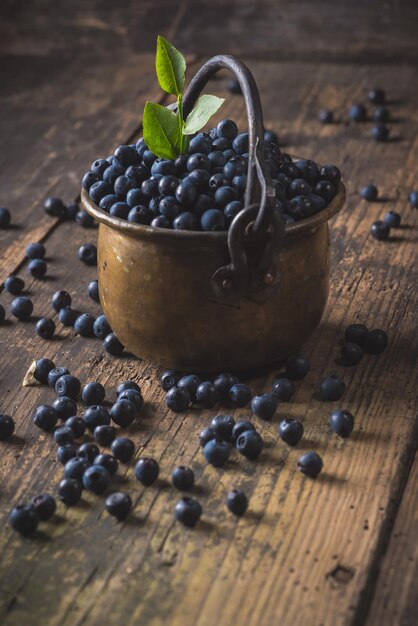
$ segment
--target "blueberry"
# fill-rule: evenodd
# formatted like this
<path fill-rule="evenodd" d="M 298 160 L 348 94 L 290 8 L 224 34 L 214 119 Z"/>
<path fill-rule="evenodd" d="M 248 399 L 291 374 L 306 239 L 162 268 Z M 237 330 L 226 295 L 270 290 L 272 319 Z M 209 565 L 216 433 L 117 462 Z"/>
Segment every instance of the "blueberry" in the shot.
<path fill-rule="evenodd" d="M 54 431 L 54 439 L 57 444 L 61 446 L 73 443 L 75 438 L 74 432 L 69 426 L 64 426 L 59 428 Z"/>
<path fill-rule="evenodd" d="M 89 191 L 93 184 L 100 182 L 100 176 L 94 173 L 94 172 L 89 171 L 84 174 L 84 175 L 82 179 L 82 188 L 88 191 Z"/>
<path fill-rule="evenodd" d="M 105 159 L 98 159 L 92 163 L 91 167 L 91 171 L 99 176 L 100 179 L 103 176 L 104 172 L 110 165 L 109 161 Z"/>
<path fill-rule="evenodd" d="M 194 485 L 195 478 L 193 472 L 190 468 L 183 466 L 179 466 L 173 470 L 172 475 L 172 482 L 173 486 L 179 490 L 184 491 L 191 491 Z"/>
<path fill-rule="evenodd" d="M 45 317 L 38 320 L 35 326 L 35 331 L 38 336 L 44 339 L 51 339 L 54 335 L 56 327 L 54 321 L 50 318 Z"/>
<path fill-rule="evenodd" d="M 247 174 L 243 174 L 238 176 L 234 176 L 231 183 L 233 188 L 241 195 L 245 192 L 247 185 Z M 225 207 L 224 212 L 225 210 L 228 207 Z"/>
<path fill-rule="evenodd" d="M 150 150 L 146 149 L 143 153 L 142 157 L 143 159 L 143 163 L 149 168 L 150 168 L 157 157 Z"/>
<path fill-rule="evenodd" d="M 119 163 L 121 163 L 123 167 L 127 167 L 134 164 L 139 163 L 139 157 L 136 149 L 129 145 L 122 145 L 115 149 L 114 155 Z"/>
<path fill-rule="evenodd" d="M 138 414 L 137 408 L 134 403 L 126 399 L 119 399 L 112 407 L 110 413 L 112 421 L 121 427 L 125 428 L 132 424 Z"/>
<path fill-rule="evenodd" d="M 365 122 L 367 119 L 367 113 L 365 107 L 361 104 L 355 104 L 350 107 L 348 115 L 351 120 L 357 122 Z"/>
<path fill-rule="evenodd" d="M 382 89 L 376 88 L 374 89 L 369 91 L 368 94 L 368 100 L 374 104 L 383 104 L 385 101 L 385 93 Z"/>
<path fill-rule="evenodd" d="M 111 475 L 107 469 L 102 465 L 93 465 L 87 468 L 84 473 L 82 479 L 83 485 L 87 490 L 92 492 L 98 495 L 102 494 L 107 488 L 111 481 Z"/>
<path fill-rule="evenodd" d="M 58 418 L 63 421 L 67 419 L 68 417 L 75 416 L 77 412 L 77 405 L 75 401 L 71 398 L 66 396 L 61 396 L 56 399 L 52 405 L 58 414 Z"/>
<path fill-rule="evenodd" d="M 192 528 L 196 525 L 200 518 L 202 514 L 202 508 L 198 501 L 192 498 L 186 497 L 182 497 L 177 503 L 174 510 L 175 519 L 181 523 L 188 528 Z"/>
<path fill-rule="evenodd" d="M 89 283 L 87 290 L 88 294 L 88 295 L 92 300 L 98 303 L 100 303 L 98 281 L 94 280 Z"/>
<path fill-rule="evenodd" d="M 84 443 L 79 446 L 78 451 L 78 456 L 86 460 L 88 464 L 92 464 L 94 460 L 100 453 L 98 446 L 93 442 L 88 441 Z"/>
<path fill-rule="evenodd" d="M 86 337 L 94 337 L 94 326 L 95 320 L 94 316 L 89 314 L 85 313 L 78 316 L 74 324 L 74 328 L 75 332 L 81 336 Z"/>
<path fill-rule="evenodd" d="M 341 180 L 341 173 L 339 169 L 334 165 L 323 165 L 320 170 L 320 180 L 327 180 L 331 182 L 335 186 L 333 187 L 338 187 Z"/>
<path fill-rule="evenodd" d="M 0 325 L 4 322 L 6 314 L 4 307 L 1 304 L 0 306 Z"/>
<path fill-rule="evenodd" d="M 60 309 L 58 316 L 59 319 L 62 324 L 67 327 L 73 327 L 77 318 L 79 317 L 80 313 L 69 306 L 67 306 Z"/>
<path fill-rule="evenodd" d="M 75 216 L 75 220 L 81 227 L 86 228 L 91 228 L 95 226 L 95 221 L 93 217 L 84 210 L 78 210 Z"/>
<path fill-rule="evenodd" d="M 246 457 L 251 460 L 255 460 L 260 454 L 263 448 L 263 441 L 259 433 L 254 430 L 246 430 L 239 435 L 236 440 L 236 448 L 240 453 Z"/>
<path fill-rule="evenodd" d="M 329 181 L 325 180 L 320 180 L 316 185 L 314 189 L 315 195 L 316 195 L 322 198 L 327 202 L 329 202 L 333 199 L 336 194 L 336 190 L 333 184 Z"/>
<path fill-rule="evenodd" d="M 379 123 L 384 123 L 388 121 L 390 116 L 389 115 L 389 111 L 386 106 L 381 105 L 376 108 L 373 112 L 373 121 Z"/>
<path fill-rule="evenodd" d="M 59 462 L 64 466 L 70 459 L 74 458 L 77 454 L 77 449 L 75 445 L 67 444 L 59 447 L 57 453 L 57 458 Z"/>
<path fill-rule="evenodd" d="M 233 514 L 239 517 L 243 516 L 248 506 L 248 500 L 244 492 L 238 489 L 234 489 L 227 493 L 226 501 L 226 505 L 229 511 Z"/>
<path fill-rule="evenodd" d="M 178 388 L 186 388 L 189 393 L 193 402 L 196 398 L 197 389 L 201 383 L 200 378 L 193 374 L 191 375 L 183 376 L 177 383 Z"/>
<path fill-rule="evenodd" d="M 105 172 L 103 176 L 104 181 L 99 181 L 92 184 L 89 189 L 89 193 L 90 197 L 97 206 L 103 198 L 108 195 L 113 194 L 113 188 L 110 182 L 110 173 L 108 178 L 106 176 L 107 172 L 112 169 L 112 175 L 115 170 L 111 168 L 115 166 L 110 166 Z"/>
<path fill-rule="evenodd" d="M 392 211 L 390 211 L 385 214 L 384 219 L 384 223 L 388 224 L 390 228 L 399 228 L 401 224 L 401 217 L 399 213 Z"/>
<path fill-rule="evenodd" d="M 112 206 L 117 202 L 119 201 L 119 197 L 114 194 L 109 194 L 105 196 L 100 200 L 99 207 L 107 212 L 109 212 L 111 207 Z"/>
<path fill-rule="evenodd" d="M 274 131 L 270 130 L 265 130 L 264 133 L 264 140 L 265 142 L 269 142 L 277 145 L 278 147 L 279 142 L 279 138 L 277 134 Z"/>
<path fill-rule="evenodd" d="M 232 148 L 234 149 L 237 154 L 241 155 L 248 152 L 249 148 L 249 135 L 246 131 L 238 134 L 234 140 L 232 144 Z"/>
<path fill-rule="evenodd" d="M 125 400 L 129 401 L 134 405 L 136 409 L 137 415 L 139 414 L 143 406 L 144 402 L 141 392 L 136 389 L 130 388 L 132 389 L 126 389 L 122 391 L 118 394 L 118 400 Z"/>
<path fill-rule="evenodd" d="M 145 180 L 141 185 L 141 190 L 143 195 L 148 199 L 158 196 L 159 192 L 158 186 L 159 184 L 159 179 L 155 177 L 150 178 Z"/>
<path fill-rule="evenodd" d="M 295 386 L 293 382 L 287 378 L 281 377 L 274 381 L 272 389 L 273 394 L 278 400 L 283 401 L 289 401 L 293 396 L 295 392 Z"/>
<path fill-rule="evenodd" d="M 238 193 L 233 187 L 229 186 L 220 186 L 215 192 L 214 196 L 216 205 L 221 209 L 224 209 L 229 203 L 233 201 L 238 200 Z"/>
<path fill-rule="evenodd" d="M 379 220 L 374 222 L 371 227 L 370 232 L 373 238 L 380 241 L 386 241 L 390 234 L 390 227 L 388 223 L 384 221 Z"/>
<path fill-rule="evenodd" d="M 20 320 L 24 321 L 28 320 L 31 316 L 33 311 L 33 304 L 29 297 L 21 296 L 14 299 L 11 304 L 11 312 L 13 316 Z"/>
<path fill-rule="evenodd" d="M 72 300 L 71 295 L 67 291 L 63 290 L 59 290 L 52 295 L 51 302 L 52 308 L 58 313 L 62 308 L 71 306 Z"/>
<path fill-rule="evenodd" d="M 226 229 L 226 223 L 224 214 L 222 211 L 215 209 L 210 209 L 205 211 L 201 217 L 201 227 L 203 231 L 221 231 Z"/>
<path fill-rule="evenodd" d="M 195 137 L 190 140 L 189 149 L 190 154 L 200 153 L 209 154 L 212 148 L 212 142 L 210 138 L 203 133 L 198 133 Z"/>
<path fill-rule="evenodd" d="M 371 133 L 372 138 L 379 142 L 384 142 L 388 140 L 390 132 L 389 128 L 383 124 L 378 124 L 374 126 L 373 127 Z"/>
<path fill-rule="evenodd" d="M 181 212 L 181 208 L 174 196 L 166 196 L 160 200 L 159 205 L 159 212 L 162 214 L 159 216 L 160 222 L 162 217 L 166 218 L 165 219 L 165 226 L 162 227 L 168 227 L 170 221 L 176 218 Z M 152 225 L 156 225 L 153 222 Z"/>
<path fill-rule="evenodd" d="M 94 322 L 93 327 L 93 331 L 95 336 L 101 339 L 105 338 L 112 332 L 109 324 L 106 319 L 105 315 L 101 314 L 103 315 L 98 316 Z"/>
<path fill-rule="evenodd" d="M 331 124 L 334 120 L 333 116 L 333 112 L 329 110 L 321 110 L 319 114 L 319 121 L 323 124 Z"/>
<path fill-rule="evenodd" d="M 110 425 L 110 414 L 107 408 L 101 405 L 93 405 L 87 408 L 83 418 L 85 422 L 88 429 L 93 432 L 97 426 L 105 425 L 106 426 Z"/>
<path fill-rule="evenodd" d="M 11 216 L 10 212 L 7 208 L 1 207 L 0 210 L 0 229 L 5 229 L 9 227 L 11 220 Z"/>
<path fill-rule="evenodd" d="M 160 378 L 160 384 L 164 391 L 167 391 L 173 387 L 177 384 L 181 377 L 179 373 L 174 370 L 166 370 Z"/>
<path fill-rule="evenodd" d="M 12 528 L 23 536 L 30 536 L 36 529 L 39 522 L 39 518 L 35 508 L 31 505 L 20 505 L 13 507 L 9 515 L 9 522 Z"/>
<path fill-rule="evenodd" d="M 252 398 L 251 405 L 252 412 L 256 415 L 261 419 L 267 421 L 271 420 L 274 415 L 277 408 L 277 398 L 271 393 L 266 393 L 259 396 L 255 396 Z"/>
<path fill-rule="evenodd" d="M 127 380 L 129 381 L 124 381 L 118 385 L 117 390 L 116 392 L 118 397 L 125 391 L 129 390 L 133 390 L 141 394 L 141 390 L 138 384 L 131 380 Z"/>
<path fill-rule="evenodd" d="M 364 341 L 367 334 L 368 330 L 366 326 L 362 324 L 351 324 L 346 328 L 345 333 L 345 339 L 348 341 L 346 342 L 355 343 L 360 346 L 363 346 Z"/>
<path fill-rule="evenodd" d="M 252 394 L 250 389 L 247 384 L 241 383 L 237 383 L 230 388 L 229 395 L 230 400 L 232 401 L 234 405 L 241 408 L 245 406 L 250 402 Z"/>
<path fill-rule="evenodd" d="M 200 404 L 205 408 L 210 409 L 212 408 L 219 402 L 220 398 L 219 394 L 214 385 L 210 381 L 206 381 L 201 383 L 198 387 L 196 391 L 196 401 Z"/>
<path fill-rule="evenodd" d="M 28 266 L 28 270 L 32 277 L 39 279 L 43 279 L 46 274 L 47 270 L 47 266 L 46 262 L 42 259 L 35 259 L 31 260 Z"/>
<path fill-rule="evenodd" d="M 71 415 L 73 416 L 68 417 L 65 422 L 65 426 L 68 426 L 74 432 L 75 438 L 81 437 L 85 432 L 86 428 L 86 424 L 83 418 L 79 417 L 75 415 Z"/>
<path fill-rule="evenodd" d="M 203 449 L 203 453 L 205 458 L 208 463 L 216 467 L 220 467 L 224 465 L 228 460 L 230 455 L 230 445 L 226 442 L 220 439 L 214 438 L 216 439 L 211 439 L 204 445 Z"/>
<path fill-rule="evenodd" d="M 210 428 L 215 433 L 215 437 L 224 441 L 230 441 L 232 437 L 233 429 L 235 425 L 235 420 L 229 415 L 217 415 L 212 419 Z"/>
<path fill-rule="evenodd" d="M 151 226 L 155 228 L 170 228 L 170 222 L 164 215 L 160 215 L 156 217 L 151 221 Z"/>
<path fill-rule="evenodd" d="M 372 184 L 369 184 L 362 188 L 360 192 L 360 196 L 364 199 L 370 202 L 374 202 L 377 200 L 378 196 L 378 190 L 376 186 Z"/>
<path fill-rule="evenodd" d="M 230 140 L 234 140 L 238 133 L 238 128 L 234 121 L 229 119 L 224 119 L 218 123 L 216 129 L 217 137 L 223 137 Z"/>
<path fill-rule="evenodd" d="M 56 510 L 56 502 L 54 498 L 50 494 L 44 493 L 33 497 L 31 501 L 31 505 L 35 510 L 38 516 L 39 520 L 43 521 L 47 521 L 52 517 Z"/>
<path fill-rule="evenodd" d="M 409 199 L 410 207 L 413 208 L 418 208 L 418 191 L 411 191 L 409 195 Z"/>
<path fill-rule="evenodd" d="M 338 400 L 341 398 L 345 390 L 345 385 L 341 377 L 333 373 L 332 375 L 322 378 L 319 384 L 319 396 L 321 400 L 333 401 Z"/>
<path fill-rule="evenodd" d="M 223 169 L 223 173 L 226 179 L 233 179 L 234 177 L 243 175 L 247 173 L 247 163 L 243 156 L 237 156 L 239 155 L 233 157 L 224 165 Z"/>
<path fill-rule="evenodd" d="M 231 140 L 222 137 L 222 138 L 215 138 L 212 144 L 212 151 L 220 152 L 224 153 L 223 152 L 231 150 L 232 143 Z M 232 157 L 236 154 L 235 150 L 232 150 Z M 224 155 L 226 160 L 228 157 Z"/>
<path fill-rule="evenodd" d="M 112 205 L 109 210 L 109 213 L 111 216 L 126 220 L 127 219 L 131 209 L 127 203 L 119 201 Z"/>
<path fill-rule="evenodd" d="M 112 477 L 115 474 L 118 468 L 118 462 L 115 457 L 107 453 L 103 453 L 98 455 L 94 458 L 93 465 L 103 466 L 109 473 Z"/>
<path fill-rule="evenodd" d="M 311 160 L 301 159 L 295 163 L 297 169 L 299 173 L 299 177 L 304 179 L 312 185 L 316 183 L 319 179 L 319 170 L 318 166 L 315 162 Z"/>
<path fill-rule="evenodd" d="M 202 430 L 199 434 L 199 442 L 201 447 L 204 447 L 211 439 L 215 439 L 216 437 L 215 433 L 213 429 L 209 427 Z"/>
<path fill-rule="evenodd" d="M 132 165 L 127 168 L 125 175 L 133 180 L 138 187 L 142 184 L 143 181 L 147 178 L 148 174 L 148 169 L 142 164 L 140 165 Z M 129 197 L 129 192 L 128 195 Z"/>
<path fill-rule="evenodd" d="M 108 513 L 114 517 L 119 521 L 124 521 L 128 517 L 131 512 L 132 508 L 132 502 L 131 498 L 128 493 L 118 492 L 114 492 L 107 497 L 105 501 L 105 506 Z"/>
<path fill-rule="evenodd" d="M 173 196 L 178 185 L 179 185 L 179 181 L 177 177 L 173 175 L 166 175 L 161 178 L 158 183 L 158 189 L 159 193 L 163 196 Z M 140 204 L 139 202 L 135 204 Z"/>
<path fill-rule="evenodd" d="M 103 341 L 103 346 L 106 351 L 111 355 L 116 357 L 121 356 L 124 350 L 123 344 L 121 343 L 113 332 L 112 332 L 107 335 Z"/>
<path fill-rule="evenodd" d="M 82 394 L 82 399 L 85 404 L 90 405 L 98 405 L 104 400 L 105 396 L 105 388 L 100 383 L 96 382 L 90 382 L 83 387 Z"/>
<path fill-rule="evenodd" d="M 107 425 L 100 425 L 95 427 L 94 432 L 94 437 L 98 444 L 101 446 L 107 447 L 111 445 L 114 440 L 116 436 L 116 430 L 113 426 Z"/>
<path fill-rule="evenodd" d="M 338 435 L 343 438 L 348 438 L 350 435 L 354 427 L 354 416 L 350 412 L 343 410 L 337 410 L 332 412 L 330 416 L 330 425 L 332 430 Z"/>
<path fill-rule="evenodd" d="M 36 380 L 45 385 L 48 381 L 48 376 L 51 370 L 55 369 L 55 365 L 52 360 L 44 358 L 40 358 L 34 362 L 34 368 L 33 375 Z"/>
<path fill-rule="evenodd" d="M 48 197 L 44 200 L 43 207 L 45 212 L 49 215 L 55 217 L 64 217 L 66 210 L 65 206 L 61 199 L 53 197 Z"/>
<path fill-rule="evenodd" d="M 13 418 L 8 415 L 0 414 L 0 441 L 3 441 L 11 437 L 15 429 L 15 424 Z"/>
<path fill-rule="evenodd" d="M 126 196 L 126 203 L 122 203 L 129 207 L 128 211 L 133 208 L 140 205 L 147 205 L 147 199 L 144 195 L 141 189 L 137 188 L 134 188 L 129 190 Z M 126 215 L 126 210 L 125 213 Z"/>
<path fill-rule="evenodd" d="M 187 410 L 190 406 L 192 402 L 188 389 L 184 387 L 180 388 L 176 387 L 172 387 L 166 394 L 166 404 L 168 408 L 176 412 L 182 412 Z"/>
<path fill-rule="evenodd" d="M 250 422 L 246 420 L 241 420 L 235 424 L 232 430 L 232 434 L 231 438 L 235 445 L 239 436 L 243 433 L 250 430 L 255 430 L 255 426 Z"/>
<path fill-rule="evenodd" d="M 128 463 L 134 454 L 135 450 L 135 446 L 132 440 L 124 437 L 118 437 L 112 442 L 111 449 L 113 455 L 120 461 L 124 463 Z"/>
<path fill-rule="evenodd" d="M 182 212 L 174 219 L 173 226 L 174 230 L 198 230 L 198 221 L 197 216 L 190 212 Z"/>
<path fill-rule="evenodd" d="M 4 282 L 4 287 L 10 294 L 15 295 L 19 295 L 23 290 L 25 286 L 24 280 L 17 276 L 12 275 L 7 278 Z"/>
<path fill-rule="evenodd" d="M 81 456 L 75 456 L 66 463 L 64 467 L 64 478 L 74 479 L 81 482 L 84 471 L 90 466 L 86 458 Z"/>
<path fill-rule="evenodd" d="M 232 386 L 239 383 L 237 377 L 229 373 L 222 373 L 216 377 L 213 384 L 220 396 L 222 402 L 227 402 L 230 398 L 229 393 Z"/>
<path fill-rule="evenodd" d="M 299 195 L 305 195 L 307 196 L 312 194 L 312 189 L 310 185 L 305 180 L 300 178 L 296 178 L 290 183 L 288 190 L 288 197 L 292 198 Z"/>
<path fill-rule="evenodd" d="M 67 396 L 73 399 L 77 397 L 80 392 L 81 388 L 81 384 L 78 378 L 69 374 L 65 374 L 58 378 L 55 384 L 55 389 L 56 393 L 60 396 Z"/>
<path fill-rule="evenodd" d="M 228 225 L 232 222 L 235 217 L 243 210 L 243 203 L 240 201 L 236 200 L 229 203 L 225 206 L 224 211 L 224 216 Z"/>
<path fill-rule="evenodd" d="M 151 176 L 161 176 L 174 175 L 176 172 L 176 167 L 173 161 L 160 158 L 157 158 L 153 163 L 151 167 Z"/>
<path fill-rule="evenodd" d="M 78 251 L 78 258 L 84 263 L 89 266 L 97 265 L 97 249 L 95 245 L 89 243 L 81 246 Z"/>
<path fill-rule="evenodd" d="M 65 478 L 59 483 L 58 494 L 59 499 L 66 505 L 69 506 L 73 506 L 80 500 L 82 492 L 82 487 L 79 480 L 70 478 Z"/>
<path fill-rule="evenodd" d="M 34 259 L 43 259 L 46 253 L 46 251 L 45 246 L 41 243 L 32 243 L 27 245 L 25 251 L 28 258 L 33 260 Z"/>
<path fill-rule="evenodd" d="M 69 370 L 67 368 L 63 367 L 53 367 L 48 373 L 47 377 L 47 381 L 50 387 L 51 387 L 55 388 L 55 384 L 57 381 L 61 376 L 69 374 Z"/>
<path fill-rule="evenodd" d="M 310 370 L 310 365 L 309 360 L 305 357 L 301 355 L 292 355 L 287 358 L 285 365 L 286 374 L 289 379 L 293 381 L 301 380 L 306 377 Z"/>
<path fill-rule="evenodd" d="M 298 470 L 304 474 L 312 478 L 316 478 L 319 474 L 323 468 L 323 462 L 320 456 L 315 452 L 311 451 L 305 453 L 299 457 L 297 465 Z"/>
<path fill-rule="evenodd" d="M 348 342 L 342 346 L 341 351 L 341 359 L 345 365 L 355 365 L 359 363 L 363 356 L 363 351 L 360 345 L 355 343 Z"/>
<path fill-rule="evenodd" d="M 139 205 L 132 208 L 128 215 L 127 219 L 129 222 L 148 225 L 151 223 L 153 215 L 148 207 Z"/>
<path fill-rule="evenodd" d="M 58 413 L 52 406 L 48 405 L 41 405 L 36 408 L 33 418 L 34 424 L 39 428 L 45 431 L 52 431 L 55 427 L 58 421 Z"/>
<path fill-rule="evenodd" d="M 186 182 L 182 182 L 177 186 L 175 194 L 177 201 L 181 204 L 186 207 L 191 207 L 197 199 L 197 191 L 195 186 L 191 184 Z"/>
<path fill-rule="evenodd" d="M 135 478 L 145 486 L 149 486 L 155 482 L 158 477 L 159 473 L 159 467 L 158 463 L 154 458 L 145 457 L 140 459 L 137 463 L 135 467 Z"/>
<path fill-rule="evenodd" d="M 385 350 L 388 344 L 388 337 L 385 331 L 379 329 L 375 329 L 370 331 L 365 335 L 364 342 L 363 346 L 366 353 L 375 355 L 380 354 Z"/>
<path fill-rule="evenodd" d="M 304 428 L 302 423 L 295 419 L 284 419 L 279 423 L 278 433 L 281 439 L 290 446 L 294 447 L 298 444 L 302 437 L 304 432 Z"/>

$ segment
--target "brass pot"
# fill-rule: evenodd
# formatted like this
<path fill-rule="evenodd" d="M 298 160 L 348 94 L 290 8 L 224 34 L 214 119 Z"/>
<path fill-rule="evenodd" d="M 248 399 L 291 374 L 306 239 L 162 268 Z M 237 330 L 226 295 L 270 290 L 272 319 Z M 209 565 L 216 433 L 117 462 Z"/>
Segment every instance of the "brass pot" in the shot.
<path fill-rule="evenodd" d="M 249 70 L 236 59 L 217 56 L 203 66 L 191 83 L 184 100 L 184 115 L 190 110 L 202 87 L 214 72 L 223 67 L 231 69 L 239 79 L 246 102 L 249 121 L 249 163 L 246 207 L 235 219 L 228 232 L 200 232 L 169 230 L 131 223 L 111 216 L 92 202 L 85 190 L 81 193 L 82 207 L 99 222 L 98 239 L 98 275 L 101 306 L 114 332 L 130 352 L 154 363 L 188 372 L 241 370 L 259 367 L 280 360 L 299 350 L 318 325 L 327 301 L 329 289 L 329 256 L 330 248 L 328 220 L 342 208 L 345 197 L 344 185 L 340 183 L 337 194 L 326 209 L 304 220 L 284 226 L 278 212 L 274 210 L 271 183 L 263 161 L 263 127 L 258 92 Z"/>

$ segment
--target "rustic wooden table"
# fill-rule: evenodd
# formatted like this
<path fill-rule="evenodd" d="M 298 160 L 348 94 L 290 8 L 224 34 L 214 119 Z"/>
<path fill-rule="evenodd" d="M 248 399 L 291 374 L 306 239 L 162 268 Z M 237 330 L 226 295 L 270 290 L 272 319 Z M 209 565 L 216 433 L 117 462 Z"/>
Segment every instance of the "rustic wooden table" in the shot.
<path fill-rule="evenodd" d="M 167 410 L 154 367 L 133 358 L 112 359 L 97 341 L 80 338 L 58 324 L 58 339 L 46 343 L 34 335 L 34 324 L 9 321 L 0 330 L 0 410 L 14 416 L 18 426 L 12 441 L 1 443 L 0 476 L 0 622 L 3 626 L 42 625 L 251 626 L 415 626 L 418 622 L 418 516 L 418 424 L 416 412 L 417 213 L 408 208 L 408 192 L 417 187 L 418 146 L 416 2 L 394 2 L 384 8 L 380 2 L 312 3 L 216 1 L 92 3 L 33 2 L 21 12 L 14 2 L 2 2 L 0 26 L 0 177 L 1 203 L 13 212 L 13 227 L 0 233 L 0 282 L 14 271 L 24 276 L 37 315 L 51 315 L 50 294 L 63 287 L 73 295 L 75 306 L 97 315 L 100 309 L 86 297 L 86 286 L 95 275 L 94 268 L 82 268 L 75 252 L 82 243 L 96 240 L 96 231 L 49 219 L 41 209 L 46 195 L 61 195 L 68 202 L 78 197 L 80 177 L 92 160 L 139 136 L 141 110 L 146 99 L 165 101 L 155 82 L 153 63 L 155 35 L 163 33 L 191 56 L 190 74 L 204 58 L 218 52 L 236 53 L 246 59 L 258 82 L 267 126 L 277 131 L 288 152 L 339 165 L 344 173 L 348 194 L 345 208 L 332 224 L 332 273 L 330 298 L 323 320 L 305 350 L 312 362 L 311 374 L 298 387 L 294 403 L 280 406 L 274 423 L 259 423 L 267 447 L 259 463 L 233 462 L 223 472 L 203 463 L 196 434 L 209 422 L 210 412 L 191 411 L 177 416 Z M 133 478 L 132 466 L 121 473 L 120 486 L 132 493 L 136 512 L 125 524 L 117 524 L 104 512 L 103 501 L 86 495 L 78 507 L 59 506 L 58 513 L 33 539 L 24 540 L 11 531 L 6 520 L 12 504 L 54 489 L 61 472 L 51 438 L 34 427 L 30 416 L 35 405 L 53 400 L 46 388 L 20 386 L 31 360 L 48 356 L 85 380 L 98 380 L 113 390 L 119 381 L 131 378 L 139 382 L 147 402 L 145 415 L 131 434 L 141 454 L 160 459 L 162 479 L 156 487 L 142 489 Z M 356 368 L 342 368 L 336 361 L 345 326 L 353 321 L 388 330 L 390 347 L 380 357 L 366 357 Z M 194 467 L 205 515 L 194 531 L 174 524 L 172 512 L 177 496 L 167 483 L 171 469 L 180 462 Z M 340 372 L 348 386 L 342 404 L 356 415 L 356 430 L 347 442 L 330 433 L 327 417 L 334 404 L 325 405 L 314 398 L 314 387 L 323 373 Z M 386 89 L 390 101 L 392 141 L 380 145 L 369 138 L 371 124 L 349 124 L 346 112 L 351 103 L 365 101 L 368 88 L 378 85 Z M 23 254 L 26 243 L 44 241 L 50 262 L 47 280 L 29 279 Z M 291 415 L 304 421 L 306 436 L 299 450 L 290 450 L 276 437 L 277 420 Z M 400 212 L 404 225 L 387 243 L 376 242 L 369 235 L 369 226 L 389 208 Z M 250 497 L 250 512 L 238 522 L 225 511 L 223 496 L 230 484 L 241 484 Z M 303 477 L 294 469 L 300 449 L 315 448 L 323 457 L 326 469 L 316 482 Z M 226 94 L 224 81 L 212 82 L 211 90 L 229 98 L 221 113 L 245 124 L 242 99 Z M 383 201 L 371 204 L 359 199 L 358 188 L 372 180 L 379 188 Z M 334 109 L 337 123 L 321 127 L 316 117 L 323 107 Z M 254 391 L 268 390 L 275 372 L 250 381 Z M 12 296 L 1 292 L 0 302 L 8 307 Z"/>

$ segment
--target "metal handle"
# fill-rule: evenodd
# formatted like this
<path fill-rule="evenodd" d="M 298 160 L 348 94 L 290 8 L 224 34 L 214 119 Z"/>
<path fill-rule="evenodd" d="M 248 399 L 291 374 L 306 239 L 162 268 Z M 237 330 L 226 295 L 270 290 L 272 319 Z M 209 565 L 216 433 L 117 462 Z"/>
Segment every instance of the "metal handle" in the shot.
<path fill-rule="evenodd" d="M 274 205 L 275 194 L 270 175 L 264 164 L 264 131 L 262 109 L 258 89 L 252 74 L 246 65 L 234 57 L 227 55 L 218 55 L 206 62 L 197 72 L 185 93 L 183 103 L 183 114 L 185 119 L 195 104 L 201 92 L 211 77 L 220 70 L 227 69 L 232 72 L 239 82 L 246 106 L 248 123 L 249 145 L 247 184 L 243 210 L 234 218 L 228 233 L 228 246 L 232 263 L 217 270 L 212 277 L 212 287 L 217 295 L 234 299 L 245 293 L 257 298 L 266 298 L 277 285 L 278 275 L 272 265 L 274 256 L 284 232 L 284 224 Z M 253 257 L 257 258 L 256 263 L 250 264 L 246 248 L 253 246 Z"/>

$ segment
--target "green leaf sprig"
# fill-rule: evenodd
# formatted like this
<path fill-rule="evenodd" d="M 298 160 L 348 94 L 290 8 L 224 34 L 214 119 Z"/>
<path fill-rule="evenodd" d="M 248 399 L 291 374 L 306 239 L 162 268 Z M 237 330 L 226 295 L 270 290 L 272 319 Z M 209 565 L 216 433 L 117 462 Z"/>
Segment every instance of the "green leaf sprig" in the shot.
<path fill-rule="evenodd" d="M 161 36 L 158 35 L 156 57 L 156 73 L 160 87 L 167 93 L 176 97 L 177 101 L 177 113 L 161 105 L 147 101 L 144 109 L 143 120 L 143 134 L 146 145 L 156 156 L 166 159 L 174 159 L 178 156 L 187 152 L 189 143 L 189 135 L 193 135 L 202 129 L 223 103 L 224 99 L 211 95 L 201 95 L 185 121 L 183 117 L 183 98 L 186 69 L 186 62 L 183 55 L 171 44 Z"/>

